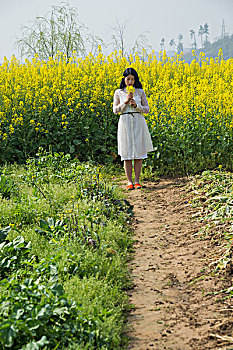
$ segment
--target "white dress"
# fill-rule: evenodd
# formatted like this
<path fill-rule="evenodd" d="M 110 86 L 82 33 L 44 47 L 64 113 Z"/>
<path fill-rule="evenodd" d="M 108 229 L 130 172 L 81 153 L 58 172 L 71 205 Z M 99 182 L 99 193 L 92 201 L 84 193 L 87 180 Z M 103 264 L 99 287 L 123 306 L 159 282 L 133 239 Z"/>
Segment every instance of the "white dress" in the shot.
<path fill-rule="evenodd" d="M 145 92 L 141 89 L 136 88 L 134 94 L 134 99 L 137 105 L 136 109 L 132 106 L 124 103 L 127 98 L 127 94 L 126 89 L 117 89 L 114 95 L 113 110 L 114 114 L 122 113 L 120 116 L 118 124 L 118 153 L 121 157 L 121 160 L 125 160 L 140 159 L 147 158 L 147 152 L 154 151 L 153 146 L 150 134 L 143 113 L 149 113 L 149 106 L 146 97 Z M 130 112 L 135 112 L 131 115 Z"/>

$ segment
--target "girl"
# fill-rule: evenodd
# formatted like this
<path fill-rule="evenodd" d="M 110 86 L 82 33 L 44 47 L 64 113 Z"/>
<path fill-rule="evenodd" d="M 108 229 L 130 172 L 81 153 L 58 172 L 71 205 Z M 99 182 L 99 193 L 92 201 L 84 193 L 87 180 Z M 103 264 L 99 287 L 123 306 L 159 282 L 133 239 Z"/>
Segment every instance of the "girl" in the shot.
<path fill-rule="evenodd" d="M 118 125 L 118 153 L 123 161 L 126 175 L 128 181 L 127 190 L 137 189 L 141 189 L 140 180 L 140 176 L 142 165 L 142 159 L 147 158 L 147 152 L 153 151 L 153 146 L 149 131 L 144 117 L 142 113 L 149 113 L 149 108 L 148 103 L 137 73 L 133 68 L 128 68 L 124 71 L 122 80 L 120 85 L 120 89 L 116 90 L 114 95 L 113 110 L 114 114 L 121 113 Z M 134 160 L 135 183 L 133 186 L 132 173 L 132 160 Z"/>

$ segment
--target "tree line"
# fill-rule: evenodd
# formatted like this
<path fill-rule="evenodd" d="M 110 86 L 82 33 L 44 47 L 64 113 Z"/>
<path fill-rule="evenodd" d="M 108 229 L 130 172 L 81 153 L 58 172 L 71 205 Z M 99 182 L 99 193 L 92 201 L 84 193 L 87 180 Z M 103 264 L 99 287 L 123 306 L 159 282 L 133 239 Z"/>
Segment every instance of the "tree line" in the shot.
<path fill-rule="evenodd" d="M 52 6 L 52 10 L 43 17 L 37 17 L 31 26 L 21 26 L 21 37 L 17 39 L 16 44 L 18 48 L 21 58 L 25 57 L 30 58 L 36 55 L 41 59 L 47 61 L 50 57 L 54 58 L 58 51 L 62 52 L 68 61 L 75 51 L 77 57 L 84 57 L 90 53 L 97 55 L 99 44 L 103 50 L 122 51 L 122 55 L 128 58 L 138 52 L 152 50 L 147 38 L 146 33 L 139 33 L 131 47 L 126 46 L 126 29 L 127 23 L 118 21 L 114 26 L 110 28 L 112 32 L 111 42 L 107 43 L 100 37 L 90 32 L 88 28 L 79 20 L 79 16 L 77 8 L 71 6 L 67 3 L 63 2 L 58 6 Z"/>
<path fill-rule="evenodd" d="M 200 25 L 198 32 L 198 36 L 200 36 L 201 40 L 201 49 L 202 47 L 202 50 L 208 41 L 209 30 L 209 26 L 208 23 L 203 24 L 205 25 Z M 179 54 L 184 51 L 183 39 L 183 35 L 179 33 L 178 38 L 178 42 L 175 42 L 175 39 L 173 38 L 169 41 L 169 45 L 172 50 L 177 52 Z M 189 34 L 190 32 L 190 37 L 192 41 L 191 45 L 191 49 L 193 50 L 197 50 L 198 48 L 196 34 L 195 30 L 191 29 L 190 28 Z M 165 49 L 165 40 L 166 39 L 162 38 L 160 44 L 161 49 Z M 204 40 L 203 38 L 204 35 Z"/>
<path fill-rule="evenodd" d="M 148 40 L 146 32 L 138 34 L 138 35 L 130 48 L 126 43 L 126 32 L 127 22 L 123 22 L 117 21 L 115 26 L 111 27 L 112 33 L 112 41 L 108 44 L 104 42 L 102 38 L 90 32 L 88 28 L 79 20 L 79 16 L 77 8 L 71 6 L 67 3 L 62 3 L 58 6 L 52 6 L 52 10 L 48 14 L 43 17 L 37 17 L 31 26 L 22 26 L 22 32 L 16 43 L 20 53 L 21 57 L 31 58 L 37 54 L 39 59 L 47 61 L 50 57 L 54 58 L 58 51 L 62 52 L 66 56 L 67 62 L 74 52 L 79 57 L 84 57 L 91 52 L 93 55 L 97 55 L 99 44 L 105 50 L 117 51 L 121 50 L 122 54 L 130 60 L 131 56 L 138 52 L 142 59 L 145 58 L 152 48 Z M 233 35 L 230 36 L 225 33 L 225 25 L 223 21 L 222 37 L 210 44 L 209 37 L 210 32 L 208 22 L 200 26 L 197 32 L 191 28 L 189 32 L 191 43 L 190 52 L 185 53 L 184 58 L 188 61 L 193 59 L 193 49 L 197 55 L 201 52 L 205 52 L 207 56 L 217 56 L 219 49 L 223 49 L 224 58 L 228 58 L 233 56 Z M 169 42 L 169 46 L 172 51 L 179 54 L 184 51 L 183 35 L 179 34 L 176 41 L 173 37 Z M 165 51 L 165 39 L 161 38 L 160 49 Z M 200 37 L 201 47 L 198 48 L 197 37 Z"/>
<path fill-rule="evenodd" d="M 200 26 L 197 32 L 193 29 L 189 29 L 189 35 L 191 40 L 191 44 L 189 52 L 186 51 L 183 58 L 187 61 L 191 61 L 193 58 L 193 50 L 195 51 L 195 55 L 198 56 L 200 52 L 204 52 L 207 57 L 217 57 L 219 49 L 223 49 L 223 57 L 226 59 L 233 57 L 233 35 L 226 34 L 224 21 L 223 19 L 221 37 L 217 39 L 211 43 L 209 40 L 210 29 L 208 23 Z M 177 42 L 173 37 L 169 42 L 169 46 L 172 51 L 178 53 L 184 52 L 183 35 L 179 34 L 177 38 Z M 165 40 L 166 39 L 162 38 L 160 44 L 161 50 L 165 50 Z M 197 37 L 200 37 L 200 48 L 198 45 L 197 41 Z"/>

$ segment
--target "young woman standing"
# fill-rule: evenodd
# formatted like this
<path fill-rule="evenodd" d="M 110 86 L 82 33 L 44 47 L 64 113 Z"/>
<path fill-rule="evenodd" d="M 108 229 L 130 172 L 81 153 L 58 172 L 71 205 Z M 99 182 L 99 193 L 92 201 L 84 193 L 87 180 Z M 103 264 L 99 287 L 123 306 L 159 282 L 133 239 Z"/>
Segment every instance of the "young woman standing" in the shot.
<path fill-rule="evenodd" d="M 140 178 L 142 163 L 142 159 L 147 158 L 147 152 L 153 151 L 153 146 L 150 134 L 143 113 L 149 113 L 149 106 L 137 73 L 133 68 L 127 68 L 124 72 L 120 87 L 120 88 L 115 91 L 114 95 L 113 110 L 114 114 L 121 114 L 119 119 L 118 128 L 118 153 L 121 157 L 121 160 L 124 161 L 124 165 L 126 176 L 128 181 L 127 190 L 137 189 L 141 189 Z M 135 181 L 133 185 L 132 173 L 133 169 L 132 160 L 134 160 L 134 165 Z"/>

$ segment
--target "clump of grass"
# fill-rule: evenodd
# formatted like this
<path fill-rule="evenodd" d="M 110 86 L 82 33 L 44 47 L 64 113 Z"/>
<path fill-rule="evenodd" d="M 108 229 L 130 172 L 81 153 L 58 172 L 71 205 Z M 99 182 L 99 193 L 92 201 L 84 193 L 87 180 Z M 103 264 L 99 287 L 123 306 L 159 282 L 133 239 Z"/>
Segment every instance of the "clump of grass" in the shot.
<path fill-rule="evenodd" d="M 217 251 L 209 263 L 207 261 L 206 270 L 207 272 L 217 274 L 221 277 L 224 283 L 228 280 L 232 280 L 231 276 L 233 271 L 232 264 L 232 244 L 233 234 L 232 230 L 233 220 L 233 174 L 223 170 L 221 164 L 218 169 L 205 171 L 200 174 L 192 178 L 189 187 L 191 197 L 190 204 L 197 209 L 194 219 L 202 221 L 203 225 L 195 235 L 199 239 L 211 241 L 213 245 L 218 247 Z M 232 286 L 215 293 L 223 293 L 227 297 L 232 297 Z"/>

